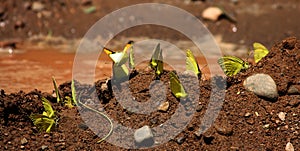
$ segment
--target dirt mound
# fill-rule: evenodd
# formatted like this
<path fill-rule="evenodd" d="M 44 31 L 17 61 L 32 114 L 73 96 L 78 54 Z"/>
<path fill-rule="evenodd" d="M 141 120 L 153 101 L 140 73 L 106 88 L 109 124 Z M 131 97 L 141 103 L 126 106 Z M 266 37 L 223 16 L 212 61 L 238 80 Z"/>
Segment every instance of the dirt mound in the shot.
<path fill-rule="evenodd" d="M 154 77 L 154 73 L 150 71 L 141 71 L 128 82 L 123 83 L 122 86 L 129 86 L 129 89 L 119 89 L 113 86 L 114 96 L 109 89 L 105 88 L 105 79 L 95 83 L 97 96 L 88 96 L 95 91 L 90 85 L 79 85 L 86 91 L 79 96 L 83 102 L 89 103 L 87 98 L 99 97 L 100 102 L 93 102 L 102 106 L 110 118 L 120 123 L 125 126 L 135 129 L 147 124 L 151 127 L 155 127 L 160 125 L 169 119 L 173 115 L 180 104 L 190 106 L 196 106 L 194 115 L 187 112 L 183 115 L 179 114 L 181 119 L 175 124 L 183 125 L 188 124 L 178 135 L 169 142 L 151 149 L 158 150 L 284 150 L 287 143 L 291 142 L 296 150 L 300 148 L 299 134 L 300 98 L 299 91 L 295 90 L 300 86 L 300 41 L 295 38 L 287 38 L 279 43 L 275 44 L 268 55 L 257 64 L 252 66 L 245 72 L 233 77 L 227 79 L 227 86 L 225 100 L 216 120 L 213 125 L 203 134 L 196 136 L 202 118 L 206 111 L 211 95 L 212 86 L 211 82 L 218 80 L 226 80 L 220 77 L 216 77 L 209 81 L 199 81 L 200 91 L 193 91 L 196 84 L 190 82 L 192 77 L 185 74 L 178 74 L 186 77 L 182 82 L 189 95 L 187 101 L 179 101 L 172 94 L 168 87 L 169 81 L 168 73 L 166 70 L 160 80 L 163 83 L 153 83 Z M 84 107 L 72 108 L 63 107 L 55 102 L 56 98 L 49 94 L 40 92 L 36 90 L 26 94 L 22 92 L 10 94 L 5 94 L 3 89 L 0 94 L 0 113 L 1 118 L 0 137 L 0 150 L 17 150 L 21 149 L 32 150 L 41 149 L 56 150 L 126 150 L 105 142 L 98 144 L 96 143 L 100 138 L 90 130 L 88 126 L 82 121 L 79 112 L 83 113 L 87 112 Z M 132 113 L 129 109 L 124 108 L 117 100 L 121 99 L 126 99 L 126 96 L 132 94 L 137 102 L 146 102 L 151 96 L 154 99 L 159 99 L 162 87 L 155 87 L 156 84 L 162 84 L 166 86 L 166 101 L 170 103 L 170 108 L 165 112 L 155 111 L 148 115 Z M 259 97 L 251 92 L 245 90 L 243 83 L 244 79 L 255 73 L 262 73 L 269 74 L 277 84 L 279 95 L 278 99 L 272 102 Z M 32 113 L 41 113 L 43 109 L 41 101 L 41 97 L 45 97 L 50 100 L 59 117 L 58 125 L 55 130 L 50 133 L 38 132 L 32 123 L 28 116 Z M 102 126 L 99 136 L 107 134 L 109 128 L 109 123 L 102 117 L 92 118 L 97 124 Z M 62 96 L 71 96 L 70 81 L 59 86 Z M 285 116 L 284 120 L 280 119 L 278 115 L 281 111 Z M 181 122 L 190 117 L 193 117 L 191 121 L 187 123 Z M 120 98 L 116 99 L 117 94 L 125 98 Z M 188 104 L 196 100 L 196 104 Z M 153 92 L 151 92 L 149 87 L 153 87 Z M 291 92 L 291 87 L 295 89 Z M 199 99 L 194 97 L 199 95 Z M 187 111 L 184 107 L 182 111 Z M 130 140 L 131 138 L 124 138 Z"/>

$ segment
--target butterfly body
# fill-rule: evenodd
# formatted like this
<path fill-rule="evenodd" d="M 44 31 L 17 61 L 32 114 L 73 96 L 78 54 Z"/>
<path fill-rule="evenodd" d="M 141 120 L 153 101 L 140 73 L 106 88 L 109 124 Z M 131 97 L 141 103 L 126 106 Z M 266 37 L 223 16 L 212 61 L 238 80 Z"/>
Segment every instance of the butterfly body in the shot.
<path fill-rule="evenodd" d="M 218 59 L 218 62 L 224 72 L 227 76 L 231 76 L 235 75 L 241 71 L 241 70 L 245 70 L 249 68 L 249 63 L 237 57 L 233 56 L 225 56 Z"/>

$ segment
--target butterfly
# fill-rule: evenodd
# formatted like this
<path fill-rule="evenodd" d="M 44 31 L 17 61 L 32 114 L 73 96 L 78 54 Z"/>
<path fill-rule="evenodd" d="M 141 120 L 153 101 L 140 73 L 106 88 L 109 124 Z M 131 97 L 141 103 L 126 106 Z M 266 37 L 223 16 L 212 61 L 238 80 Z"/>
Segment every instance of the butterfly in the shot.
<path fill-rule="evenodd" d="M 56 118 L 54 113 L 55 113 L 50 103 L 46 98 L 42 98 L 42 100 L 43 106 L 45 111 L 41 114 L 32 114 L 30 115 L 30 119 L 32 120 L 34 125 L 37 126 L 38 129 L 43 131 L 50 132 L 53 126 L 56 122 Z"/>
<path fill-rule="evenodd" d="M 163 62 L 162 49 L 160 47 L 160 43 L 158 43 L 155 48 L 151 58 L 150 63 L 149 63 L 151 68 L 154 70 L 155 70 L 155 74 L 158 76 L 162 74 L 163 72 Z"/>
<path fill-rule="evenodd" d="M 255 42 L 254 44 L 253 42 L 254 54 L 254 59 L 255 63 L 259 62 L 260 60 L 266 56 L 269 52 L 269 50 L 264 46 L 260 43 Z"/>
<path fill-rule="evenodd" d="M 109 49 L 105 47 L 104 46 L 103 50 L 113 61 L 116 65 L 121 65 L 125 64 L 128 60 L 131 55 L 131 61 L 129 61 L 132 67 L 133 65 L 134 67 L 133 57 L 132 59 L 133 55 L 133 43 L 134 43 L 133 41 L 129 41 L 124 48 L 122 52 L 116 52 Z M 128 49 L 130 54 L 128 57 Z"/>
<path fill-rule="evenodd" d="M 132 70 L 134 67 L 133 49 L 133 41 L 129 41 L 124 48 L 122 52 L 115 52 L 109 49 L 104 47 L 103 49 L 106 54 L 113 60 L 113 78 L 117 81 L 121 81 L 126 79 L 129 75 L 129 71 L 126 65 L 126 63 L 129 59 L 129 66 Z M 129 51 L 129 57 L 128 54 L 128 49 Z"/>
<path fill-rule="evenodd" d="M 249 68 L 249 63 L 237 57 L 233 56 L 226 56 L 222 57 L 218 59 L 218 63 L 223 70 L 224 72 L 227 76 L 231 76 L 235 75 L 241 71 L 241 70 L 245 70 Z"/>
<path fill-rule="evenodd" d="M 185 92 L 184 88 L 180 82 L 177 76 L 174 72 L 170 72 L 169 74 L 170 78 L 170 86 L 172 94 L 177 98 L 183 98 L 187 97 L 187 93 Z"/>
<path fill-rule="evenodd" d="M 200 70 L 197 62 L 191 50 L 188 49 L 186 53 L 186 70 L 191 71 L 196 75 L 201 78 L 201 70 Z"/>

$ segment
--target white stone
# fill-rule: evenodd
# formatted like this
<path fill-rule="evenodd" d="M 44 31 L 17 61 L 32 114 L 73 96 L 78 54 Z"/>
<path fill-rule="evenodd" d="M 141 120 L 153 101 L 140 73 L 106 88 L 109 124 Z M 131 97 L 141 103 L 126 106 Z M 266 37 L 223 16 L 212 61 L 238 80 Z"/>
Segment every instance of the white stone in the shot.
<path fill-rule="evenodd" d="M 146 125 L 140 128 L 135 131 L 134 136 L 135 142 L 139 144 L 144 142 L 145 141 L 149 140 L 153 140 L 153 136 L 151 128 L 148 126 Z"/>
<path fill-rule="evenodd" d="M 294 151 L 294 147 L 293 147 L 292 143 L 289 142 L 286 144 L 285 151 Z"/>
<path fill-rule="evenodd" d="M 281 121 L 285 121 L 285 119 L 286 113 L 282 112 L 280 112 L 279 111 L 278 116 Z"/>
<path fill-rule="evenodd" d="M 217 21 L 221 14 L 222 16 L 223 12 L 220 8 L 216 7 L 210 7 L 206 9 L 202 12 L 202 17 L 205 19 L 215 21 Z"/>

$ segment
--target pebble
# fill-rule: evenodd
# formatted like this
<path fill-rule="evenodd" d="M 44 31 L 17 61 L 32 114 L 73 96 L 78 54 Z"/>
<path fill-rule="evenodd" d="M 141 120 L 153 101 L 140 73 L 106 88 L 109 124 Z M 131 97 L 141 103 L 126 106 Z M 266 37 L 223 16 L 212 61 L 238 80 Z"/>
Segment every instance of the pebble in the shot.
<path fill-rule="evenodd" d="M 230 151 L 239 151 L 239 147 L 231 146 L 230 149 Z"/>
<path fill-rule="evenodd" d="M 34 11 L 38 12 L 43 10 L 44 8 L 44 4 L 43 4 L 40 2 L 34 1 L 36 2 L 33 2 L 32 6 L 31 6 L 33 11 Z"/>
<path fill-rule="evenodd" d="M 26 146 L 22 145 L 21 144 L 20 149 L 24 150 L 26 148 L 24 147 Z"/>
<path fill-rule="evenodd" d="M 24 28 L 25 26 L 25 22 L 24 22 L 21 20 L 17 20 L 15 23 L 14 28 L 17 29 Z"/>
<path fill-rule="evenodd" d="M 163 102 L 163 103 L 159 105 L 158 110 L 161 111 L 166 112 L 169 108 L 169 102 L 167 101 L 165 102 Z"/>
<path fill-rule="evenodd" d="M 250 118 L 246 120 L 247 123 L 251 125 L 253 125 L 255 123 L 254 119 Z"/>
<path fill-rule="evenodd" d="M 88 128 L 88 126 L 84 123 L 80 123 L 79 122 L 78 127 L 83 130 L 87 130 Z"/>
<path fill-rule="evenodd" d="M 44 150 L 48 148 L 48 146 L 44 145 L 43 146 L 42 144 L 41 149 Z"/>
<path fill-rule="evenodd" d="M 205 19 L 213 21 L 217 21 L 222 14 L 223 14 L 223 12 L 220 8 L 216 7 L 209 7 L 205 9 L 202 13 L 202 17 Z"/>
<path fill-rule="evenodd" d="M 285 121 L 285 117 L 286 113 L 284 112 L 280 112 L 279 111 L 278 116 L 281 121 Z"/>
<path fill-rule="evenodd" d="M 144 126 L 138 129 L 134 132 L 134 138 L 136 143 L 140 146 L 149 146 L 153 145 L 154 141 L 153 140 L 153 136 L 151 128 L 147 125 Z"/>
<path fill-rule="evenodd" d="M 182 137 L 178 137 L 176 140 L 176 141 L 178 144 L 182 144 L 185 140 L 186 139 L 185 136 L 180 136 Z"/>
<path fill-rule="evenodd" d="M 202 110 L 203 106 L 204 105 L 199 104 L 196 108 L 196 111 L 199 112 Z"/>
<path fill-rule="evenodd" d="M 243 116 L 248 117 L 252 116 L 250 115 L 252 114 L 248 112 Z"/>
<path fill-rule="evenodd" d="M 21 139 L 21 144 L 24 145 L 28 143 L 27 139 L 26 138 L 22 138 L 24 139 Z"/>
<path fill-rule="evenodd" d="M 256 74 L 249 77 L 245 80 L 243 84 L 246 89 L 250 91 L 259 96 L 267 98 L 272 100 L 277 99 L 278 95 L 278 92 L 276 84 L 273 79 L 269 75 L 265 74 Z"/>
<path fill-rule="evenodd" d="M 293 147 L 292 143 L 289 142 L 286 144 L 285 151 L 294 151 L 294 147 Z"/>
<path fill-rule="evenodd" d="M 227 135 L 232 135 L 233 131 L 232 127 L 228 124 L 224 124 L 218 125 L 220 124 L 215 124 L 214 126 L 216 130 L 219 134 L 229 136 Z"/>
<path fill-rule="evenodd" d="M 288 90 L 287 93 L 290 94 L 298 94 L 299 96 L 300 92 L 300 85 L 291 85 Z"/>

